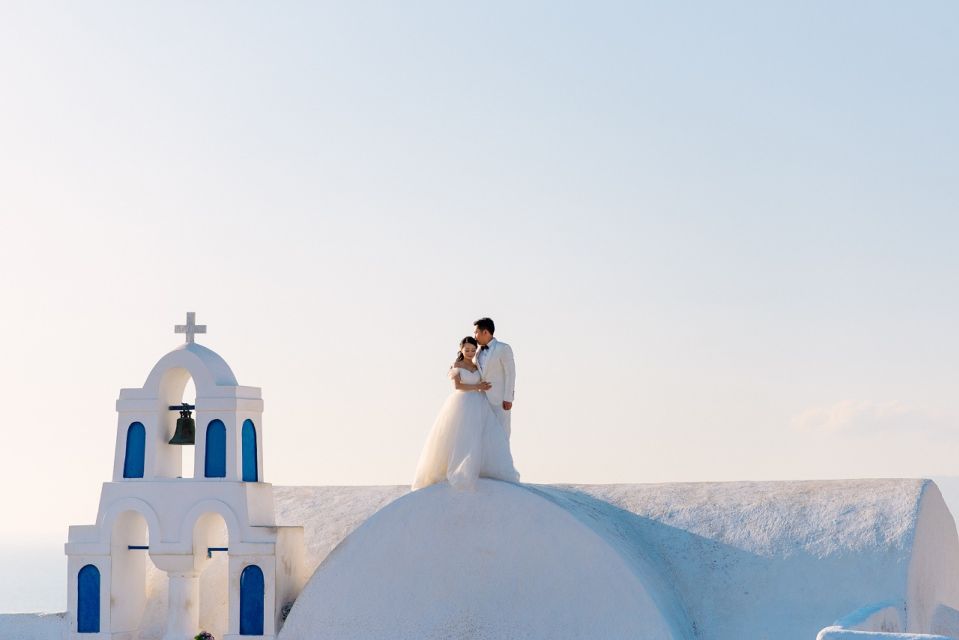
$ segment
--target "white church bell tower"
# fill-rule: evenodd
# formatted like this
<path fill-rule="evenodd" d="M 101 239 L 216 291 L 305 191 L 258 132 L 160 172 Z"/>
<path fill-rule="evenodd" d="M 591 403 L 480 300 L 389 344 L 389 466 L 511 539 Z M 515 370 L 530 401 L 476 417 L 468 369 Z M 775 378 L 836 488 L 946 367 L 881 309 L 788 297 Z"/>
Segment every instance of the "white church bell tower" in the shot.
<path fill-rule="evenodd" d="M 205 333 L 206 327 L 195 323 L 194 312 L 175 331 L 186 335 L 186 342 L 159 359 L 141 388 L 121 389 L 116 405 L 118 420 L 112 481 L 103 484 L 96 524 L 70 527 L 67 545 L 69 632 L 71 640 L 139 638 L 147 603 L 148 562 L 167 575 L 168 593 L 163 640 L 190 640 L 202 630 L 210 631 L 219 639 L 274 638 L 282 622 L 281 609 L 295 599 L 304 584 L 302 527 L 276 527 L 272 486 L 264 481 L 262 402 L 260 388 L 239 385 L 231 368 L 217 353 L 193 341 L 196 333 Z M 191 378 L 197 393 L 194 406 L 184 403 L 183 392 Z M 184 447 L 193 457 L 193 477 L 184 477 Z M 222 570 L 207 571 L 225 554 Z"/>
<path fill-rule="evenodd" d="M 169 444 L 178 418 L 184 390 L 191 376 L 196 389 L 196 424 L 199 425 L 194 453 L 194 479 L 211 479 L 257 482 L 262 474 L 262 403 L 260 388 L 240 386 L 228 364 L 216 353 L 194 342 L 194 333 L 205 333 L 206 326 L 195 326 L 194 314 L 189 312 L 186 325 L 177 325 L 178 333 L 186 333 L 186 342 L 165 356 L 154 366 L 142 388 L 121 390 L 117 403 L 118 425 L 113 480 L 182 478 L 182 445 Z"/>

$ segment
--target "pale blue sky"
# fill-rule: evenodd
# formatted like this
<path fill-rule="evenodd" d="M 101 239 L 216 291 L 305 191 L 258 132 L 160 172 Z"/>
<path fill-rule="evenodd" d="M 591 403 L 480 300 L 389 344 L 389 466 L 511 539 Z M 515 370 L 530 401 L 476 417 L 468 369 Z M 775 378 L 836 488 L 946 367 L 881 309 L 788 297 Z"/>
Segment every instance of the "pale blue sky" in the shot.
<path fill-rule="evenodd" d="M 171 330 L 192 309 L 210 331 L 200 340 L 230 361 L 241 383 L 264 388 L 265 478 L 277 484 L 389 484 L 409 482 L 423 440 L 447 390 L 446 368 L 475 317 L 491 315 L 516 352 L 519 374 L 512 443 L 519 470 L 531 482 L 634 482 L 955 474 L 959 424 L 959 258 L 955 247 L 959 231 L 959 5 L 950 2 L 638 3 L 87 3 L 7 2 L 0 6 L 0 327 L 7 339 L 0 364 L 4 411 L 4 536 L 65 534 L 66 525 L 93 522 L 100 484 L 111 475 L 117 390 L 141 385 L 154 362 L 181 340 Z"/>

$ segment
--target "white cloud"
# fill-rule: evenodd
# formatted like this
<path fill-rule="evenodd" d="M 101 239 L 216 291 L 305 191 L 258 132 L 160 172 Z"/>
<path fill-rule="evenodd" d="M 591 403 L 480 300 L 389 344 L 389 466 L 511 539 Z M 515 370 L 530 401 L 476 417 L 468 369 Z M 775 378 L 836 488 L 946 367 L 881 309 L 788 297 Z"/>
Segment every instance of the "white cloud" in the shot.
<path fill-rule="evenodd" d="M 933 431 L 954 430 L 959 426 L 959 419 L 955 416 L 951 416 L 899 402 L 879 402 L 856 400 L 844 400 L 832 405 L 808 408 L 792 418 L 792 426 L 802 431 L 828 433 L 871 433 L 897 431 Z"/>

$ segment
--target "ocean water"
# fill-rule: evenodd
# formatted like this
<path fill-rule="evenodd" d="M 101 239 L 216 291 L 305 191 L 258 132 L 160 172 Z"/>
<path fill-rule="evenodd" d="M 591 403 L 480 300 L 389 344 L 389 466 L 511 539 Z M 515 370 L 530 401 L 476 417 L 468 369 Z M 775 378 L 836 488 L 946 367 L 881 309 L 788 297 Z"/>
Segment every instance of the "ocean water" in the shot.
<path fill-rule="evenodd" d="M 0 566 L 3 570 L 0 586 L 0 613 L 57 612 L 66 611 L 66 577 L 67 561 L 64 552 L 64 541 L 29 541 L 0 542 Z"/>

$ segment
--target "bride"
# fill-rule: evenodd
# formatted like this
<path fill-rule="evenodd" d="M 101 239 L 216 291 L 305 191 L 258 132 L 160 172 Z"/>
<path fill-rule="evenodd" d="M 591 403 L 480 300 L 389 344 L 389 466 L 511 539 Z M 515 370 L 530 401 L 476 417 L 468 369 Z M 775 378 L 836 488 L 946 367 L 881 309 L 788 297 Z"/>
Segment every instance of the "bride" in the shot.
<path fill-rule="evenodd" d="M 460 343 L 460 351 L 449 372 L 455 391 L 448 397 L 434 423 L 419 460 L 412 491 L 446 480 L 455 488 L 461 490 L 472 490 L 479 476 L 518 483 L 519 475 L 514 466 L 506 432 L 483 393 L 492 386 L 482 379 L 478 369 L 473 363 L 478 345 L 474 338 L 467 336 Z"/>

